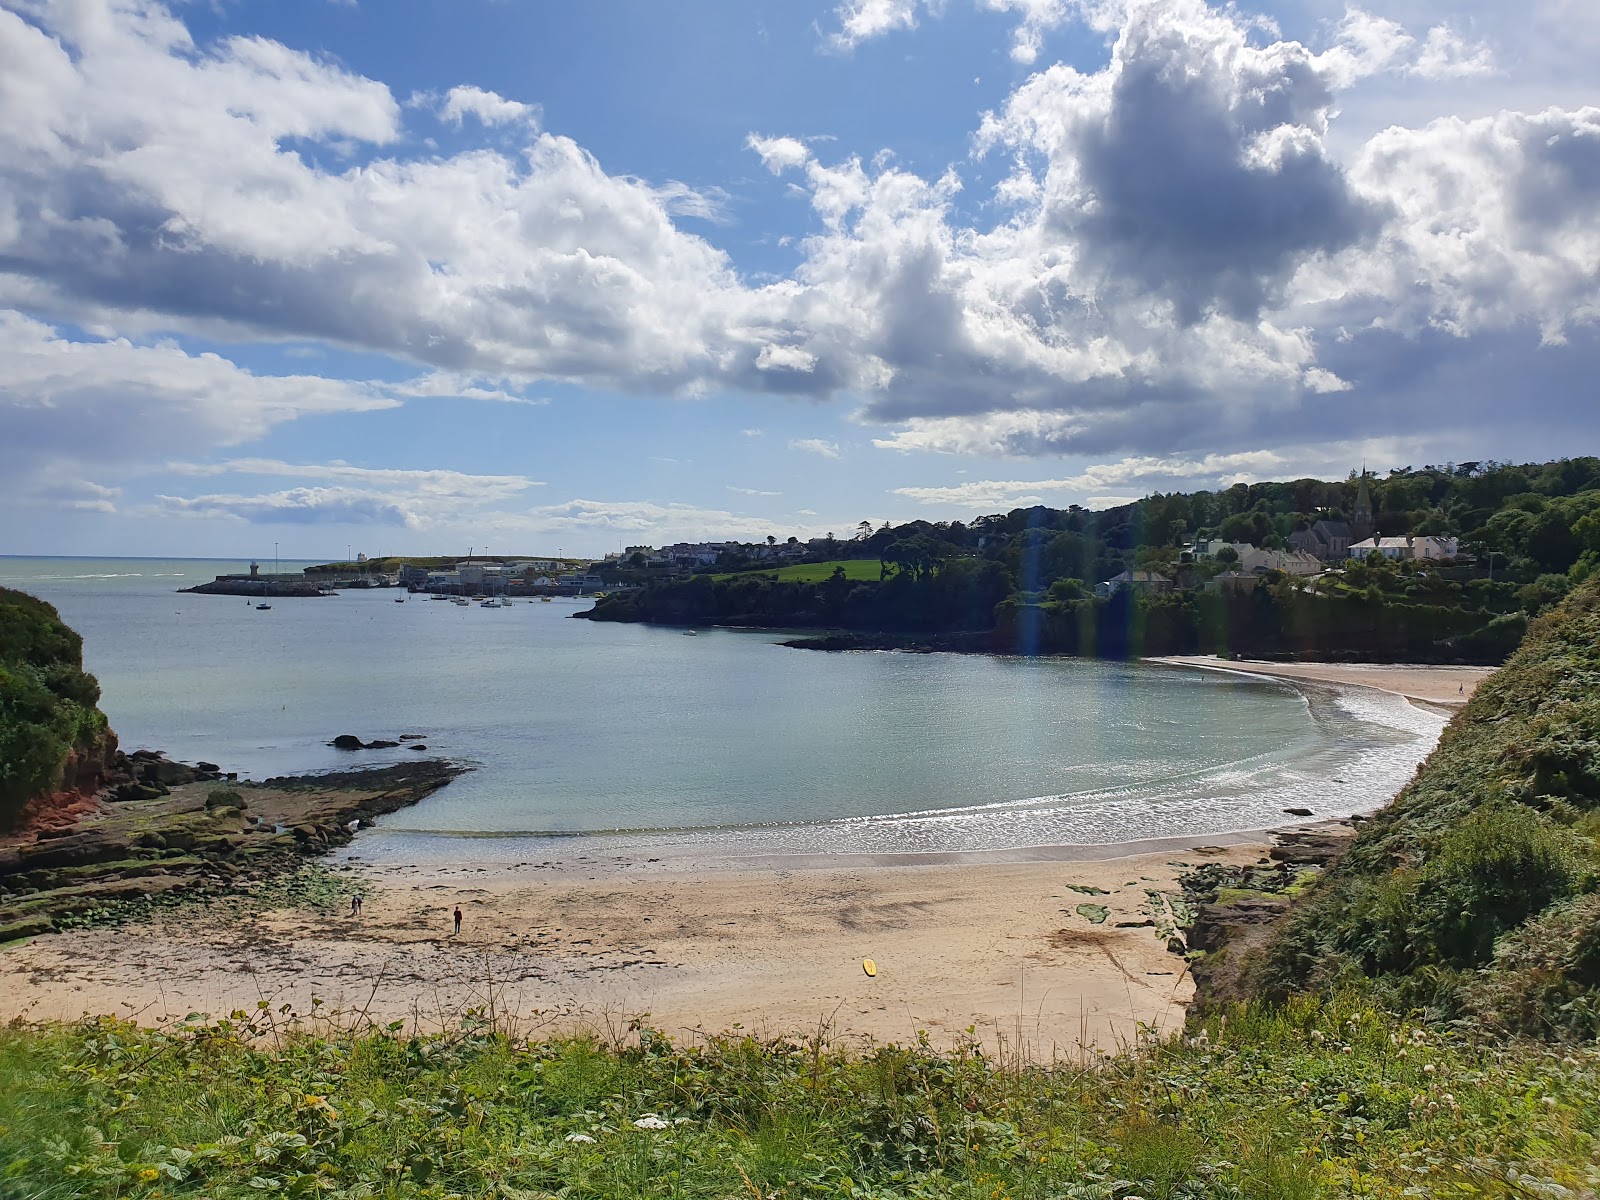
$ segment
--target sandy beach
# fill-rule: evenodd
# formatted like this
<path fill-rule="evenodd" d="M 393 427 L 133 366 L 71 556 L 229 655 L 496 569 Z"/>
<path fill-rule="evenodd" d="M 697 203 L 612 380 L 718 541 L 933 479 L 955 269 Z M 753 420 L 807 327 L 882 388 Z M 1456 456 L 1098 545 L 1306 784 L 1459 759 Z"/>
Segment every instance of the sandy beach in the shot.
<path fill-rule="evenodd" d="M 306 1015 L 315 996 L 327 1006 L 433 1027 L 494 994 L 497 1008 L 524 1016 L 527 1027 L 622 1029 L 635 1018 L 678 1036 L 739 1027 L 767 1034 L 805 1034 L 826 1026 L 836 1037 L 905 1042 L 924 1029 L 937 1042 L 951 1042 L 971 1025 L 988 1046 L 1023 1044 L 1037 1059 L 1078 1052 L 1080 1040 L 1109 1049 L 1144 1025 L 1175 1029 L 1191 990 L 1182 958 L 1166 950 L 1166 935 L 1150 925 L 1117 927 L 1161 918 L 1150 892 L 1172 891 L 1183 864 L 1205 861 L 1254 862 L 1265 850 L 1259 844 L 1071 862 L 1036 862 L 645 874 L 601 879 L 480 873 L 470 868 L 428 874 L 393 872 L 363 877 L 364 913 L 358 918 L 290 909 L 239 919 L 194 908 L 142 925 L 57 934 L 0 951 L 0 1017 L 71 1018 L 85 1012 L 135 1014 L 144 1022 L 254 1006 L 261 997 Z M 1100 925 L 1075 910 L 1095 902 L 1111 910 Z M 465 914 L 462 934 L 451 933 L 455 905 Z M 867 957 L 879 966 L 875 979 L 862 970 Z"/>
<path fill-rule="evenodd" d="M 1464 705 L 1482 681 L 1495 671 L 1493 667 L 1295 662 L 1275 662 L 1204 655 L 1155 657 L 1147 661 L 1180 666 L 1222 670 L 1274 677 L 1314 684 L 1369 687 L 1401 696 L 1414 701 L 1453 709 Z"/>
<path fill-rule="evenodd" d="M 1121 847 L 1041 847 L 986 855 L 769 859 L 722 868 L 629 861 L 597 874 L 579 858 L 549 870 L 471 864 L 430 868 L 339 865 L 366 900 L 360 917 L 293 908 L 245 915 L 210 907 L 185 908 L 145 923 L 50 935 L 0 949 L 0 1018 L 69 1019 L 85 1013 L 121 1013 L 148 1022 L 254 1006 L 261 998 L 300 1016 L 331 1009 L 435 1029 L 469 1007 L 489 1004 L 519 1016 L 525 1029 L 618 1031 L 637 1019 L 679 1037 L 736 1028 L 774 1036 L 829 1031 L 835 1038 L 906 1042 L 922 1030 L 945 1045 L 972 1029 L 985 1044 L 1047 1060 L 1091 1046 L 1111 1050 L 1141 1029 L 1177 1029 L 1192 989 L 1183 958 L 1168 951 L 1164 899 L 1187 866 L 1205 861 L 1255 863 L 1267 853 L 1267 835 L 1251 834 Z M 1275 664 L 1197 658 L 1166 660 L 1178 665 L 1267 674 L 1318 685 L 1375 687 L 1432 705 L 1458 705 L 1490 671 L 1476 668 Z M 450 928 L 458 903 L 465 918 L 459 937 Z M 1090 920 L 1096 903 L 1110 910 L 1103 923 Z M 876 978 L 862 970 L 866 958 L 877 961 Z"/>

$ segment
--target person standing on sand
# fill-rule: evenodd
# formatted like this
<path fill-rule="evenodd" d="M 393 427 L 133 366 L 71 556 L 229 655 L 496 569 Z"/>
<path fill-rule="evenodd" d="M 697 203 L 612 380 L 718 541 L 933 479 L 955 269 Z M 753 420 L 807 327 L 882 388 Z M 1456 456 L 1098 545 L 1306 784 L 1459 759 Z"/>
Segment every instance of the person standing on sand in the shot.
<path fill-rule="evenodd" d="M 351 898 L 351 917 L 360 917 L 362 906 L 362 896 L 358 893 L 354 893 Z"/>
<path fill-rule="evenodd" d="M 454 910 L 454 933 L 458 936 L 461 930 L 463 915 L 458 904 Z"/>

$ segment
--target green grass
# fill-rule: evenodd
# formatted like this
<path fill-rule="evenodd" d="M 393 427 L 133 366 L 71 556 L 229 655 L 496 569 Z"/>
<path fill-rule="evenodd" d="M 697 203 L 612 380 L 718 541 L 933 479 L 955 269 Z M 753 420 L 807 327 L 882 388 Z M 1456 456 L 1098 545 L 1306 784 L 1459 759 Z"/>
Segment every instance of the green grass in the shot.
<path fill-rule="evenodd" d="M 843 567 L 847 579 L 858 582 L 878 582 L 881 569 L 878 559 L 851 559 L 792 565 L 774 569 L 762 569 L 719 575 L 712 577 L 718 581 L 751 577 L 763 577 L 774 578 L 780 582 L 819 583 L 829 578 L 836 567 Z"/>
<path fill-rule="evenodd" d="M 1296 1200 L 1327 1196 L 1576 1196 L 1600 1182 L 1593 1112 L 1600 1111 L 1600 1048 L 1550 1054 L 1544 1046 L 1474 1044 L 1385 1017 L 1355 998 L 1239 1011 L 1192 1039 L 1149 1045 L 1097 1063 L 1038 1066 L 989 1060 L 970 1046 L 943 1054 L 926 1045 L 851 1053 L 819 1043 L 725 1037 L 682 1046 L 646 1031 L 599 1039 L 526 1042 L 480 1014 L 448 1037 L 414 1038 L 401 1028 L 316 1035 L 286 1031 L 269 1009 L 152 1032 L 111 1020 L 0 1031 L 0 1196 L 13 1197 L 637 1197 L 959 1197 L 971 1200 Z"/>
<path fill-rule="evenodd" d="M 1446 730 L 1437 748 L 1395 800 L 1363 825 L 1348 853 L 1305 897 L 1261 962 L 1256 985 L 1273 995 L 1371 978 L 1394 1009 L 1426 1006 L 1442 1016 L 1496 1010 L 1509 1031 L 1545 1036 L 1595 1038 L 1600 1030 L 1600 918 L 1573 919 L 1571 906 L 1600 887 L 1600 632 L 1600 583 L 1590 581 L 1533 624 L 1517 654 L 1483 684 Z M 1505 955 L 1513 934 L 1523 942 L 1518 955 Z M 1546 963 L 1590 964 L 1548 970 Z"/>

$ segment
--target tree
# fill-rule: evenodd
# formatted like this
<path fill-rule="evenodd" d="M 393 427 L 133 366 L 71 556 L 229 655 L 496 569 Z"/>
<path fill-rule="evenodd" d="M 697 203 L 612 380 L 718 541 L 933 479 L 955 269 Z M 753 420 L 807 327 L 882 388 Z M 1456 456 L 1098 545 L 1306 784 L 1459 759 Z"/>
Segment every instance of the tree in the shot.
<path fill-rule="evenodd" d="M 864 541 L 872 535 L 873 529 L 870 520 L 863 520 L 857 525 L 856 541 Z"/>
<path fill-rule="evenodd" d="M 775 546 L 776 542 L 775 536 L 770 534 L 766 536 L 766 541 L 769 547 Z"/>
<path fill-rule="evenodd" d="M 1239 562 L 1239 555 L 1236 549 L 1231 545 L 1225 545 L 1218 550 L 1214 558 L 1220 563 L 1229 566 L 1233 566 Z"/>

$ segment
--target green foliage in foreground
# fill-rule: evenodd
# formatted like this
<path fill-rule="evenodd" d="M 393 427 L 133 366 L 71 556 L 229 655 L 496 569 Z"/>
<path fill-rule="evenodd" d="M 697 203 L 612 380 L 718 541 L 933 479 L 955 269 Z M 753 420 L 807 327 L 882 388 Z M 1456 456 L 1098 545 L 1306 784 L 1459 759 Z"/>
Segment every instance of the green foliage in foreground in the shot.
<path fill-rule="evenodd" d="M 925 1045 L 852 1054 L 821 1045 L 725 1038 L 686 1048 L 645 1031 L 627 1045 L 513 1039 L 480 1017 L 452 1036 L 412 1038 L 399 1029 L 315 1036 L 276 1029 L 270 1012 L 149 1032 L 114 1020 L 0 1032 L 0 1196 L 651 1197 L 970 1197 L 975 1200 L 1392 1196 L 1576 1196 L 1600 1183 L 1594 1113 L 1600 1110 L 1600 1051 L 1474 1046 L 1393 1021 L 1351 998 L 1275 1011 L 1243 1010 L 1192 1040 L 1147 1047 L 1089 1067 L 999 1068 L 971 1047 L 943 1055 Z"/>
<path fill-rule="evenodd" d="M 87 751 L 107 732 L 106 720 L 97 708 L 100 692 L 96 679 L 82 670 L 82 638 L 62 622 L 54 607 L 26 593 L 0 587 L 0 828 L 4 827 L 22 805 L 40 793 L 59 787 L 63 769 L 72 751 Z"/>
<path fill-rule="evenodd" d="M 1363 828 L 1348 854 L 1293 915 L 1258 970 L 1267 992 L 1279 996 L 1307 986 L 1343 987 L 1356 978 L 1376 980 L 1379 996 L 1398 1008 L 1428 1005 L 1440 1019 L 1467 1017 L 1510 1032 L 1542 1037 L 1600 1037 L 1600 754 L 1600 579 L 1579 587 L 1533 627 L 1514 658 L 1483 684 L 1411 783 Z"/>

